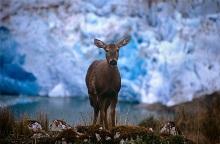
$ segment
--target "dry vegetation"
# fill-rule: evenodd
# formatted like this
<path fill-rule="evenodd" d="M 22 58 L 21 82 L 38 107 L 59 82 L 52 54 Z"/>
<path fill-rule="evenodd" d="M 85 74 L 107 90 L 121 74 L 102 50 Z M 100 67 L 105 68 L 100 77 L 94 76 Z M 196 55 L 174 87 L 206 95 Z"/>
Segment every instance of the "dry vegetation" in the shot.
<path fill-rule="evenodd" d="M 171 107 L 165 108 L 169 110 L 169 112 L 175 113 L 174 114 L 174 118 L 172 119 L 175 123 L 176 125 L 181 131 L 183 135 L 197 144 L 219 144 L 220 142 L 220 94 L 219 92 L 215 92 L 215 93 L 197 98 L 190 102 L 185 103 Z M 156 132 L 160 132 L 159 131 L 166 118 L 159 118 L 149 117 L 140 123 L 141 126 L 152 127 Z M 165 109 L 164 108 L 164 106 L 159 106 L 161 105 L 157 104 L 156 103 L 157 111 L 161 112 L 161 109 Z M 151 108 L 156 106 L 154 105 L 147 106 Z"/>
<path fill-rule="evenodd" d="M 28 126 L 29 117 L 24 115 L 20 120 L 15 119 L 10 110 L 6 109 L 0 108 L 0 143 L 3 144 L 14 143 L 12 144 L 23 143 L 45 143 L 50 144 L 57 143 L 62 143 L 63 141 L 73 143 L 118 143 L 122 142 L 130 144 L 176 144 L 180 143 L 186 144 L 190 143 L 205 144 L 216 144 L 220 143 L 220 93 L 215 93 L 196 99 L 191 102 L 185 103 L 171 108 L 175 111 L 175 116 L 174 121 L 177 127 L 182 131 L 182 135 L 178 135 L 174 136 L 170 135 L 161 135 L 160 132 L 161 126 L 165 123 L 165 119 L 157 119 L 153 117 L 149 117 L 140 123 L 139 126 L 129 125 L 123 125 L 115 127 L 107 131 L 103 129 L 99 126 L 81 125 L 76 126 L 58 133 L 51 132 L 48 127 L 49 126 L 49 122 L 46 114 L 40 113 L 38 114 L 36 119 L 42 126 L 43 132 L 48 134 L 48 137 L 34 138 L 33 137 L 34 132 L 28 129 L 27 124 Z M 149 128 L 154 129 L 150 132 Z"/>
<path fill-rule="evenodd" d="M 175 119 L 176 123 L 182 131 L 184 135 L 191 139 L 192 140 L 196 143 L 201 144 L 215 144 L 220 143 L 220 93 L 217 93 L 217 92 L 210 95 L 207 95 L 203 97 L 195 99 L 191 102 L 183 104 L 179 106 L 175 106 L 176 113 L 176 117 Z"/>
<path fill-rule="evenodd" d="M 127 125 L 117 126 L 107 131 L 103 129 L 99 125 L 93 126 L 82 126 L 78 125 L 70 129 L 63 130 L 62 132 L 53 132 L 49 130 L 48 125 L 48 119 L 46 115 L 41 113 L 37 115 L 37 121 L 42 124 L 43 129 L 41 132 L 48 134 L 46 137 L 34 138 L 35 133 L 28 128 L 28 122 L 31 120 L 27 116 L 23 116 L 23 118 L 16 120 L 12 114 L 9 109 L 0 109 L 0 143 L 3 144 L 9 144 L 7 143 L 16 144 L 23 143 L 27 144 L 40 143 L 50 144 L 66 142 L 69 143 L 89 143 L 87 144 L 95 143 L 93 144 L 100 143 L 107 143 L 111 144 L 111 143 L 115 144 L 119 143 L 132 144 L 143 144 L 147 143 L 152 144 L 152 143 L 157 144 L 165 144 L 188 143 L 193 143 L 186 139 L 182 136 L 172 136 L 170 135 L 163 137 L 157 132 L 153 132 L 149 131 L 149 128 L 142 126 Z M 152 123 L 155 127 L 157 124 Z"/>

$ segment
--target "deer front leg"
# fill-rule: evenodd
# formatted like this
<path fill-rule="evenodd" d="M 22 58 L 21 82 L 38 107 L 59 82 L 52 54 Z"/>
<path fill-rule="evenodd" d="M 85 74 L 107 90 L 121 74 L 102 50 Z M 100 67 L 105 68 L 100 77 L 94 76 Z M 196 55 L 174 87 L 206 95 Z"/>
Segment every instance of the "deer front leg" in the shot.
<path fill-rule="evenodd" d="M 115 115 L 116 112 L 115 112 L 117 101 L 117 95 L 116 98 L 113 99 L 111 103 L 111 121 L 112 127 L 115 127 L 116 116 Z"/>
<path fill-rule="evenodd" d="M 105 114 L 104 109 L 104 105 L 103 100 L 101 104 L 100 102 L 100 124 L 104 129 L 104 120 Z"/>
<path fill-rule="evenodd" d="M 98 99 L 96 95 L 95 94 L 91 94 L 90 92 L 90 98 L 89 96 L 90 104 L 93 108 L 94 112 L 93 123 L 94 126 L 97 122 L 97 120 L 99 112 L 99 108 Z"/>
<path fill-rule="evenodd" d="M 110 104 L 110 100 L 108 99 L 106 99 L 105 102 L 105 107 L 104 112 L 105 110 L 104 120 L 105 128 L 108 129 L 109 128 L 108 125 L 108 108 Z"/>
<path fill-rule="evenodd" d="M 96 125 L 99 112 L 99 111 L 98 107 L 94 107 L 94 114 L 93 125 Z"/>

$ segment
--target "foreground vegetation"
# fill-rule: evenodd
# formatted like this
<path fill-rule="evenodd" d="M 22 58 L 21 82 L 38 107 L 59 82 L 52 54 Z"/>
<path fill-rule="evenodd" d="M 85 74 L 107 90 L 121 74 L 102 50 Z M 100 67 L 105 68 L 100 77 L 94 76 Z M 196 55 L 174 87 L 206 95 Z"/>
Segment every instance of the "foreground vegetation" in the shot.
<path fill-rule="evenodd" d="M 216 92 L 209 95 L 206 95 L 195 99 L 191 102 L 189 102 L 176 106 L 173 107 L 175 111 L 175 121 L 176 125 L 180 128 L 184 135 L 188 138 L 199 144 L 219 144 L 220 142 L 220 92 Z"/>
<path fill-rule="evenodd" d="M 62 130 L 55 131 L 51 129 L 51 125 L 48 125 L 49 123 L 46 115 L 40 114 L 36 121 L 30 119 L 26 116 L 16 121 L 11 112 L 7 109 L 0 109 L 0 144 L 16 144 L 23 143 L 27 144 L 40 143 L 50 144 L 59 143 L 86 143 L 90 144 L 103 143 L 115 144 L 119 143 L 130 144 L 174 144 L 179 143 L 188 144 L 192 143 L 191 141 L 186 139 L 183 135 L 163 135 L 144 126 L 139 126 L 127 125 L 117 126 L 108 130 L 104 130 L 100 125 L 92 126 L 78 126 L 66 128 Z M 29 129 L 30 123 L 39 122 L 43 128 L 38 130 Z"/>
<path fill-rule="evenodd" d="M 169 108 L 169 111 L 172 110 L 175 116 L 172 120 L 178 130 L 179 130 L 177 134 L 173 134 L 167 133 L 168 134 L 161 133 L 161 127 L 168 121 L 163 118 L 157 118 L 151 117 L 147 118 L 143 121 L 137 126 L 131 125 L 120 125 L 110 129 L 109 131 L 105 130 L 99 125 L 94 126 L 86 125 L 68 126 L 64 129 L 56 131 L 51 130 L 51 123 L 45 114 L 39 114 L 35 121 L 39 123 L 43 127 L 38 131 L 34 131 L 27 126 L 34 121 L 24 115 L 22 119 L 15 119 L 13 115 L 9 110 L 4 108 L 0 108 L 0 143 L 3 144 L 9 144 L 7 143 L 16 144 L 23 143 L 27 144 L 36 143 L 55 144 L 64 143 L 108 143 L 143 144 L 188 144 L 192 143 L 201 144 L 215 144 L 220 143 L 220 93 L 213 93 L 213 94 L 201 97 L 196 99 L 191 102 L 186 103 Z"/>
<path fill-rule="evenodd" d="M 163 114 L 166 110 L 167 111 L 174 113 L 174 118 L 172 119 L 176 125 L 181 131 L 183 135 L 191 140 L 197 144 L 219 144 L 220 142 L 220 92 L 214 92 L 214 93 L 196 98 L 189 102 L 184 103 L 170 107 L 162 106 L 164 105 L 158 105 L 152 107 Z M 158 119 L 151 117 L 142 122 L 141 125 L 151 126 L 154 129 L 158 131 L 160 129 L 161 125 L 166 118 L 163 117 Z"/>

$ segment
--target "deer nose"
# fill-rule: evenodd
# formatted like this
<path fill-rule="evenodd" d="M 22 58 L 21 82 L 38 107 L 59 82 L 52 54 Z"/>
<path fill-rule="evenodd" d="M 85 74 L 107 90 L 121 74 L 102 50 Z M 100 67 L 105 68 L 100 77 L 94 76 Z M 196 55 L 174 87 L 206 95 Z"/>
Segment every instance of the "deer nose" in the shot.
<path fill-rule="evenodd" d="M 110 63 L 110 65 L 117 65 L 117 61 L 115 60 L 111 60 Z"/>

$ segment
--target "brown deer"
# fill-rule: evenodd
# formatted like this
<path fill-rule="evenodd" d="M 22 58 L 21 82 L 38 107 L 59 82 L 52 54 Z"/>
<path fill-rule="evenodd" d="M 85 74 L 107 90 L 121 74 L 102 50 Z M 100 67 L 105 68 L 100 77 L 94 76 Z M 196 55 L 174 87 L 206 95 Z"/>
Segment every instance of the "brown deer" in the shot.
<path fill-rule="evenodd" d="M 96 60 L 89 66 L 86 77 L 86 85 L 87 85 L 90 102 L 90 103 L 94 110 L 94 114 L 93 125 L 97 124 L 97 119 L 100 112 L 100 124 L 104 127 L 102 128 L 108 129 L 107 111 L 109 106 L 110 106 L 111 110 L 111 126 L 114 127 L 115 125 L 115 110 L 118 99 L 118 92 L 120 91 L 121 85 L 121 79 L 119 71 L 117 66 L 117 62 L 119 54 L 119 49 L 123 46 L 124 46 L 130 41 L 130 37 L 128 37 L 114 44 L 107 44 L 98 39 L 94 39 L 94 43 L 98 48 L 102 48 L 105 50 L 106 54 L 106 59 L 104 60 Z"/>

